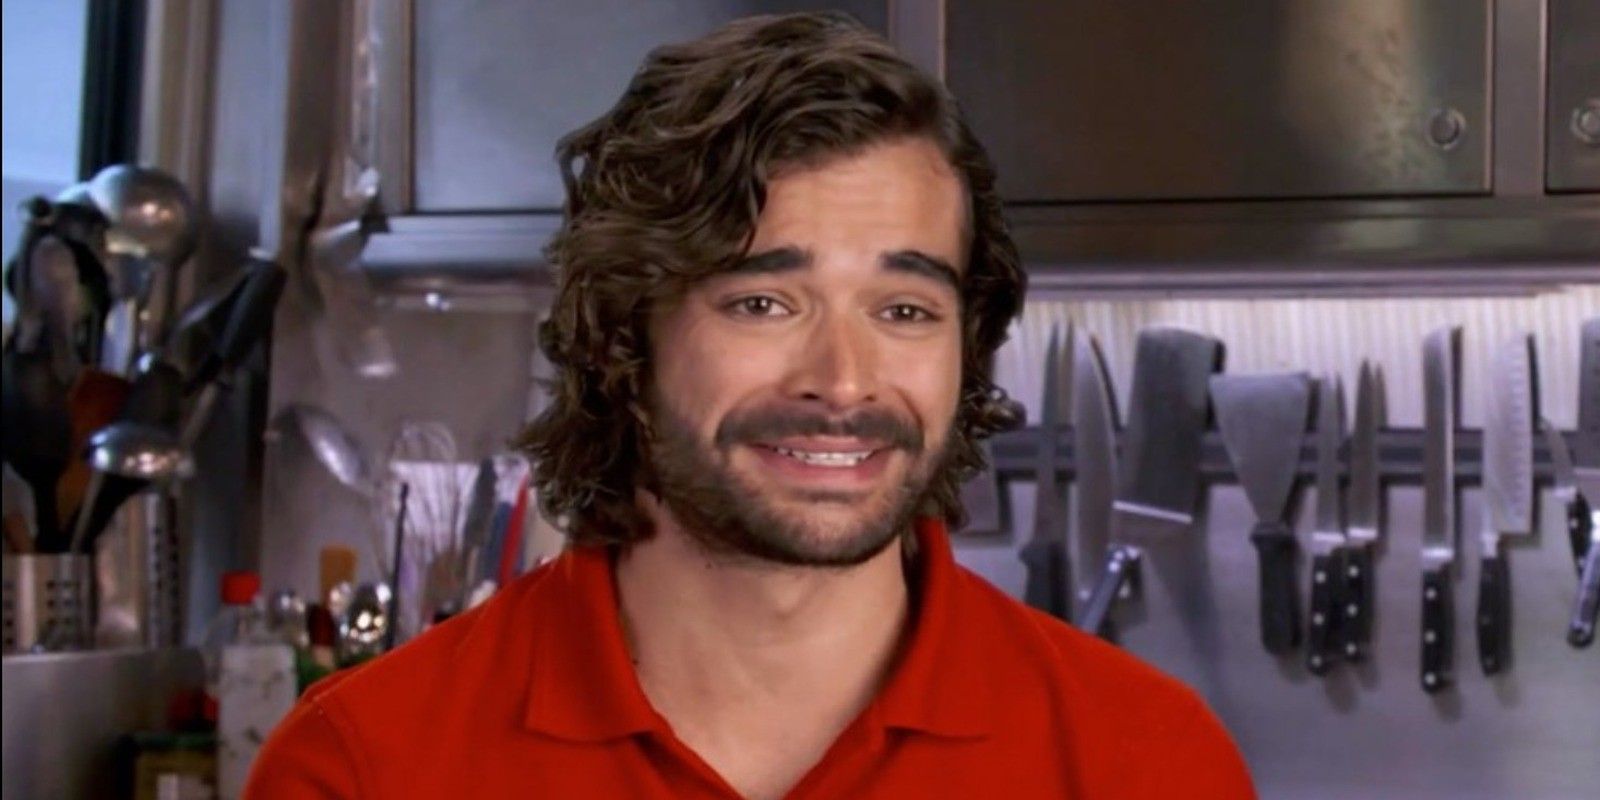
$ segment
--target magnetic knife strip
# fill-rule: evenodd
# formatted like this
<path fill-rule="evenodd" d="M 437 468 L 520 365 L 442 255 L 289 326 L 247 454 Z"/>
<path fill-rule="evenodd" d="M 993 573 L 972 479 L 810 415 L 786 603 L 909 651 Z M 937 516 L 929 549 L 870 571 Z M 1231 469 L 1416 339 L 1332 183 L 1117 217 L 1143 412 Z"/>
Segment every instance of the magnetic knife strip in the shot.
<path fill-rule="evenodd" d="M 1422 484 L 1423 472 L 1423 430 L 1419 428 L 1381 428 L 1377 435 L 1380 481 L 1392 485 Z M 1032 481 L 1037 465 L 1038 429 L 1032 426 L 998 433 L 990 440 L 994 471 L 1001 479 Z M 1455 475 L 1459 484 L 1474 485 L 1481 481 L 1481 429 L 1455 429 Z M 1203 435 L 1199 477 L 1209 483 L 1234 483 L 1238 480 L 1220 435 L 1213 429 Z M 1533 447 L 1533 477 L 1537 484 L 1549 484 L 1553 478 L 1553 468 L 1547 444 L 1542 436 L 1536 436 Z M 1069 478 L 1074 475 L 1076 462 L 1071 428 L 1065 428 L 1057 437 L 1056 464 Z M 1315 442 L 1309 438 L 1302 447 L 1297 474 L 1297 479 L 1312 480 L 1316 462 Z M 1347 454 L 1348 438 L 1341 450 L 1342 473 L 1348 473 Z M 1576 447 L 1576 432 L 1562 431 L 1569 448 Z M 1119 446 L 1123 432 L 1118 430 Z"/>

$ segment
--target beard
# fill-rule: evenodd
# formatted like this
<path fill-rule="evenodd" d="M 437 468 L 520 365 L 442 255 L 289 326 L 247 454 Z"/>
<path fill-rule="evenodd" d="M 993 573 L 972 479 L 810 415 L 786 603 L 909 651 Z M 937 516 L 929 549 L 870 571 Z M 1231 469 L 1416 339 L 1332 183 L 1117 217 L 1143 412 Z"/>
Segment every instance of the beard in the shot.
<path fill-rule="evenodd" d="M 883 409 L 869 409 L 838 419 L 810 411 L 770 407 L 734 413 L 721 422 L 711 445 L 700 442 L 692 426 L 658 398 L 652 402 L 653 438 L 647 447 L 658 495 L 690 538 L 708 554 L 788 566 L 845 567 L 861 564 L 882 552 L 906 530 L 923 499 L 935 469 L 942 465 L 950 437 L 946 435 L 935 452 L 929 452 L 919 428 Z M 804 435 L 851 436 L 885 441 L 887 449 L 898 450 L 912 461 L 901 480 L 886 492 L 794 491 L 759 485 L 740 475 L 730 460 L 734 446 Z"/>

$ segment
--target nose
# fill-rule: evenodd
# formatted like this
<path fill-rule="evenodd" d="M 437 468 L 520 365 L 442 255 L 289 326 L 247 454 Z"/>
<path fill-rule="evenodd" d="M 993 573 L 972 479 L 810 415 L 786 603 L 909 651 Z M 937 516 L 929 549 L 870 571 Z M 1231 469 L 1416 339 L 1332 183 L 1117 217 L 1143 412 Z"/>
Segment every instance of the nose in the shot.
<path fill-rule="evenodd" d="M 786 389 L 789 396 L 823 403 L 831 410 L 842 410 L 877 400 L 879 359 L 873 335 L 865 321 L 853 320 L 842 314 L 822 314 L 817 323 L 806 331 L 799 351 L 795 356 Z"/>

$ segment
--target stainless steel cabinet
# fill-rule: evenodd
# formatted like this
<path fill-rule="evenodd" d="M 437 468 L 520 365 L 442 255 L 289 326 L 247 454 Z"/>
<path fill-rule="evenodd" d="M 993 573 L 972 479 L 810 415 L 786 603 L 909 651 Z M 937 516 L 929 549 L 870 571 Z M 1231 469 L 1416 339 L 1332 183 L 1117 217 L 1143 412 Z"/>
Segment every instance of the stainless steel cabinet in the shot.
<path fill-rule="evenodd" d="M 455 0 L 422 0 L 414 6 L 413 53 L 414 151 L 411 211 L 423 213 L 503 210 L 558 211 L 564 195 L 553 155 L 559 137 L 600 115 L 615 102 L 648 51 L 660 44 L 691 39 L 737 16 L 829 8 L 844 10 L 880 32 L 887 32 L 888 0 L 821 2 L 798 0 L 548 0 L 488 0 L 463 4 Z"/>
<path fill-rule="evenodd" d="M 1361 2 L 1222 0 L 1204 3 L 1032 2 L 1028 0 L 948 0 L 947 78 L 997 162 L 1004 193 L 1013 202 L 1233 199 L 1474 194 L 1489 191 L 1489 66 L 1491 15 L 1489 0 L 1369 0 Z"/>
<path fill-rule="evenodd" d="M 1549 0 L 1550 23 L 1548 47 L 1549 83 L 1546 119 L 1547 188 L 1552 191 L 1600 191 L 1600 3 L 1593 0 Z"/>

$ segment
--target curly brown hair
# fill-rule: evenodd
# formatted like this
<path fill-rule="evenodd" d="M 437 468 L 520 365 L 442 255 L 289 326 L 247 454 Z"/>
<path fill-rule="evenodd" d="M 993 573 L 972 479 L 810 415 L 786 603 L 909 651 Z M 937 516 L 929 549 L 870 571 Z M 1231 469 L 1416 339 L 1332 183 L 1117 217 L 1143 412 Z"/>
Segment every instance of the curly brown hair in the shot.
<path fill-rule="evenodd" d="M 986 466 L 979 440 L 1020 422 L 1019 409 L 992 380 L 993 360 L 1021 306 L 1027 280 L 1005 222 L 992 166 L 944 87 L 902 58 L 884 40 L 844 14 L 817 13 L 743 18 L 693 41 L 651 51 L 616 105 L 606 115 L 562 138 L 557 149 L 567 194 L 564 223 L 544 252 L 558 279 L 554 305 L 539 329 L 539 345 L 555 369 L 551 403 L 522 433 L 518 443 L 532 458 L 542 510 L 578 544 L 627 543 L 649 535 L 649 525 L 635 504 L 634 487 L 655 488 L 643 454 L 651 433 L 644 401 L 649 372 L 647 325 L 651 310 L 680 296 L 695 282 L 729 268 L 747 252 L 764 201 L 766 184 L 779 170 L 813 166 L 897 137 L 925 137 L 936 144 L 962 180 L 968 196 L 967 267 L 962 273 L 962 380 L 954 430 L 943 464 L 931 479 L 919 510 L 958 526 L 965 521 L 959 485 Z"/>

